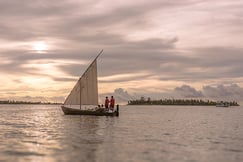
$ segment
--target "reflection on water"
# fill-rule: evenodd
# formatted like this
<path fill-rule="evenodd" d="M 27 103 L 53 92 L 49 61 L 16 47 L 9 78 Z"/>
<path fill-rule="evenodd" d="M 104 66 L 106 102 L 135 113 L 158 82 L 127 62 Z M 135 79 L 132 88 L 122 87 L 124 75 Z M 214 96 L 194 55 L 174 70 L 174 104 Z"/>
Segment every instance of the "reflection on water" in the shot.
<path fill-rule="evenodd" d="M 231 162 L 243 160 L 243 110 L 241 107 L 222 108 L 211 107 L 155 106 L 125 106 L 121 108 L 120 117 L 73 116 L 63 115 L 59 106 L 35 105 L 0 105 L 0 161 L 92 161 L 150 161 L 216 161 Z"/>

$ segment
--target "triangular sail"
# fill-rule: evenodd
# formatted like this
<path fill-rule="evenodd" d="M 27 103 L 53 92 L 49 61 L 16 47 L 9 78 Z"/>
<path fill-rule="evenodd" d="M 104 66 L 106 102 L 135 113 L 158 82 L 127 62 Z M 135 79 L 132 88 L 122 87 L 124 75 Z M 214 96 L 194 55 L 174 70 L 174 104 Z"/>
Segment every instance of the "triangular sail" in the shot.
<path fill-rule="evenodd" d="M 80 103 L 80 79 L 79 79 L 75 86 L 73 88 L 69 95 L 66 99 L 64 103 L 64 105 L 79 105 Z"/>
<path fill-rule="evenodd" d="M 64 105 L 98 105 L 98 94 L 97 69 L 97 62 L 96 60 L 98 55 L 78 81 L 72 90 L 67 98 L 64 103 Z"/>
<path fill-rule="evenodd" d="M 84 105 L 98 105 L 98 93 L 97 76 L 97 63 L 95 58 L 95 61 L 94 61 L 83 75 L 81 78 L 81 104 Z"/>

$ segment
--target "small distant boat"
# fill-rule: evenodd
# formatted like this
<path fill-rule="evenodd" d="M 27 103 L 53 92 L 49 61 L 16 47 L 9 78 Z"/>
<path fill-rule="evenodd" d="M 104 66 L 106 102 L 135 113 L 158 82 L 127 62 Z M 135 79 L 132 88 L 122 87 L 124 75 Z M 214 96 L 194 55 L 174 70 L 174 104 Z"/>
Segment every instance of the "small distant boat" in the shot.
<path fill-rule="evenodd" d="M 229 107 L 231 105 L 227 102 L 226 102 L 220 101 L 222 102 L 218 102 L 216 103 L 216 107 Z"/>
<path fill-rule="evenodd" d="M 103 49 L 89 66 L 83 74 L 79 79 L 61 107 L 65 115 L 83 115 L 104 116 L 119 116 L 119 106 L 118 104 L 114 111 L 107 111 L 103 108 L 99 106 L 98 105 L 98 90 L 97 69 L 97 59 L 103 51 Z"/>

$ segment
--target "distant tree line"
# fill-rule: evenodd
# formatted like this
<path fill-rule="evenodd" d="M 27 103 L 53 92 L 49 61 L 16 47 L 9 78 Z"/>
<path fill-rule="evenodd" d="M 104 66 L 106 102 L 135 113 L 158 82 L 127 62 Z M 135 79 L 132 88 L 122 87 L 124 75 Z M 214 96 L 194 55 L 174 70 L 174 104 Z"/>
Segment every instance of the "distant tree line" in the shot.
<path fill-rule="evenodd" d="M 0 101 L 0 104 L 62 104 L 60 103 L 45 102 L 38 101 L 36 102 L 26 101 L 22 101 L 8 100 L 3 100 L 5 101 Z"/>
<path fill-rule="evenodd" d="M 212 101 L 208 100 L 205 101 L 201 99 L 169 99 L 151 100 L 150 96 L 147 100 L 144 97 L 140 97 L 142 98 L 138 100 L 132 100 L 128 101 L 128 105 L 190 105 L 207 106 L 214 106 L 218 103 L 216 101 Z M 239 104 L 235 101 L 229 101 L 231 102 L 226 102 L 231 106 L 239 106 Z"/>

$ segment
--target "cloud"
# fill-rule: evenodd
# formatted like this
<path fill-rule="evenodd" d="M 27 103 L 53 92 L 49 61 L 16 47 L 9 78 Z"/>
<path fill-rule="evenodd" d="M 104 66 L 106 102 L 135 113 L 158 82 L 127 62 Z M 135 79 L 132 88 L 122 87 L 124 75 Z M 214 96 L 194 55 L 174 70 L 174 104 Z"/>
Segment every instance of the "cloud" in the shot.
<path fill-rule="evenodd" d="M 182 85 L 181 87 L 177 87 L 175 88 L 173 93 L 176 94 L 177 94 L 184 98 L 197 98 L 204 97 L 204 96 L 201 91 L 198 91 L 194 88 L 187 85 Z"/>
<path fill-rule="evenodd" d="M 243 57 L 242 52 L 243 54 L 243 48 L 229 47 L 202 47 L 200 48 L 193 48 L 189 51 L 194 55 L 186 56 L 184 55 L 179 58 L 174 57 L 166 62 L 161 63 L 160 68 L 162 74 L 168 74 L 170 75 L 161 76 L 160 80 L 173 80 L 190 81 L 194 81 L 194 82 L 202 80 L 212 80 L 219 79 L 223 80 L 227 78 L 239 78 L 243 77 L 242 66 Z"/>
<path fill-rule="evenodd" d="M 138 40 L 130 40 L 121 28 L 128 27 L 132 31 L 134 30 L 130 23 L 139 19 L 146 24 L 140 24 L 139 29 L 146 30 L 146 25 L 154 12 L 162 12 L 166 14 L 176 8 L 191 7 L 203 1 L 185 1 L 181 2 L 167 1 L 158 1 L 135 3 L 131 3 L 125 2 L 118 5 L 113 5 L 105 11 L 101 7 L 99 11 L 90 14 L 89 10 L 95 10 L 97 6 L 104 6 L 103 2 L 97 3 L 96 1 L 84 2 L 65 1 L 55 4 L 48 1 L 38 1 L 34 2 L 26 0 L 24 3 L 16 2 L 7 2 L 1 1 L 1 8 L 4 16 L 10 18 L 5 20 L 0 26 L 2 33 L 1 39 L 10 39 L 13 41 L 44 39 L 51 39 L 55 38 L 57 44 L 67 43 L 60 48 L 68 48 L 54 51 L 50 51 L 46 54 L 36 54 L 33 52 L 16 50 L 12 51 L 8 50 L 6 53 L 14 63 L 2 65 L 2 69 L 5 71 L 11 70 L 10 66 L 14 65 L 23 72 L 28 70 L 33 71 L 33 70 L 24 68 L 21 66 L 33 60 L 41 59 L 78 60 L 76 61 L 88 60 L 92 60 L 99 49 L 105 49 L 100 65 L 100 75 L 103 76 L 134 72 L 149 71 L 152 75 L 156 75 L 160 76 L 161 80 L 187 80 L 198 79 L 224 77 L 237 77 L 243 73 L 240 71 L 242 59 L 242 49 L 234 47 L 229 48 L 213 47 L 199 48 L 189 49 L 188 52 L 196 55 L 192 57 L 184 53 L 175 47 L 182 39 L 176 34 L 171 38 L 162 35 Z M 58 66 L 61 70 L 71 75 L 81 75 L 82 69 L 86 67 L 75 64 Z M 19 27 L 17 22 L 23 20 L 20 18 L 26 19 L 26 23 Z M 234 65 L 230 64 L 234 61 Z M 237 7 L 233 5 L 230 7 Z M 138 27 L 136 24 L 134 28 Z"/>
<path fill-rule="evenodd" d="M 217 84 L 215 85 L 207 85 L 202 87 L 202 90 L 198 90 L 188 85 L 183 85 L 179 87 L 176 87 L 171 93 L 172 96 L 174 96 L 186 98 L 200 98 L 218 100 L 239 101 L 242 101 L 243 97 L 243 88 L 241 87 L 237 84 Z"/>
<path fill-rule="evenodd" d="M 132 4 L 128 2 L 120 5 L 113 4 L 108 1 L 101 2 L 93 1 L 86 2 L 78 1 L 51 1 L 35 1 L 25 0 L 20 2 L 10 1 L 1 1 L 0 4 L 1 15 L 0 32 L 1 39 L 16 41 L 31 40 L 38 38 L 48 38 L 53 37 L 61 39 L 77 41 L 82 41 L 91 42 L 88 40 L 102 40 L 102 33 L 107 31 L 111 28 L 115 31 L 119 30 L 119 28 L 129 26 L 134 28 L 132 29 L 143 28 L 149 22 L 147 17 L 150 13 L 163 8 L 187 5 L 188 2 L 163 2 L 153 1 L 148 3 L 146 2 Z M 113 37 L 109 37 L 110 43 L 113 43 Z M 95 31 L 102 31 L 97 34 Z M 100 7 L 98 6 L 104 6 L 104 8 Z M 98 37 L 98 39 L 93 39 Z"/>
<path fill-rule="evenodd" d="M 101 94 L 99 95 L 100 101 L 100 103 L 104 103 L 104 100 L 107 95 L 110 99 L 111 96 L 114 96 L 116 101 L 116 104 L 128 104 L 126 103 L 130 100 L 136 99 L 135 98 L 134 96 L 130 94 L 122 88 L 118 88 L 114 90 L 114 92 L 106 94 Z"/>
<path fill-rule="evenodd" d="M 235 100 L 242 101 L 243 97 L 243 88 L 241 87 L 237 84 L 232 84 L 226 85 L 218 84 L 220 85 L 210 86 L 211 85 L 205 86 L 203 88 L 203 93 L 209 98 L 220 99 L 222 99 L 227 100 L 225 99 L 231 100 Z"/>

